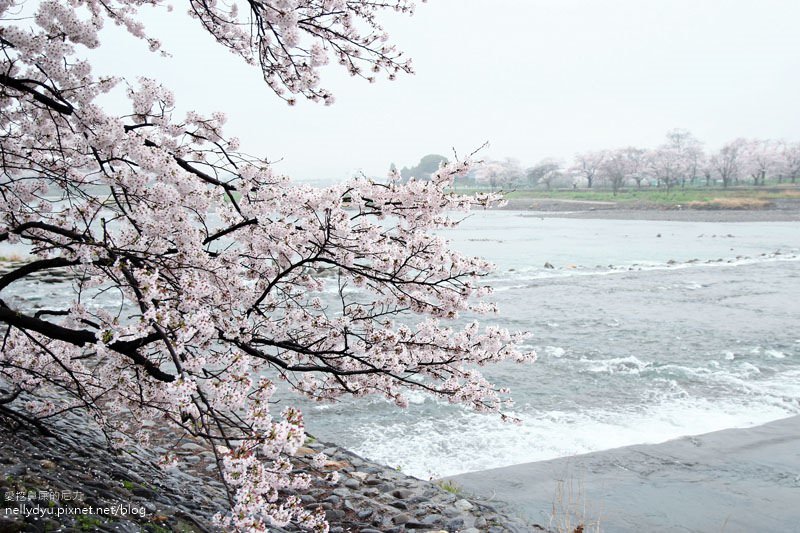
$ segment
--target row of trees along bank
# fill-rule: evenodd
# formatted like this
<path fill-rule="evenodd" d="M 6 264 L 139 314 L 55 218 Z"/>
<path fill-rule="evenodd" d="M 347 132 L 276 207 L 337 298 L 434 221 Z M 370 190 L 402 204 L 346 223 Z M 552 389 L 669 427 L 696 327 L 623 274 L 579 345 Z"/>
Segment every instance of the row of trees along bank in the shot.
<path fill-rule="evenodd" d="M 488 160 L 454 182 L 457 188 L 517 189 L 588 188 L 607 187 L 615 193 L 626 187 L 644 188 L 653 187 L 669 189 L 690 186 L 723 187 L 746 185 L 764 186 L 769 182 L 780 183 L 796 183 L 800 174 L 800 142 L 736 138 L 714 151 L 705 150 L 703 143 L 686 130 L 674 129 L 668 132 L 664 143 L 654 148 L 628 147 L 577 153 L 571 161 L 548 157 L 529 167 L 522 166 L 516 159 Z M 425 179 L 434 171 L 428 167 L 446 160 L 443 156 L 432 154 L 423 157 L 417 166 L 410 168 L 404 167 L 400 172 L 404 179 L 411 178 Z"/>

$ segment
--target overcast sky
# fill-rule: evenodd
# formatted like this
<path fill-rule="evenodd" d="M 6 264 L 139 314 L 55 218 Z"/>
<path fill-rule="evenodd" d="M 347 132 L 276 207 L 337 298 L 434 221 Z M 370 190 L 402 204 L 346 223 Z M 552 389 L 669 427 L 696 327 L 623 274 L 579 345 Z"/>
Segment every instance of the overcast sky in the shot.
<path fill-rule="evenodd" d="M 431 0 L 409 18 L 389 13 L 384 22 L 395 43 L 413 58 L 417 74 L 371 84 L 348 76 L 334 65 L 324 74 L 322 86 L 333 90 L 337 103 L 329 107 L 304 101 L 291 108 L 267 89 L 256 70 L 218 46 L 182 13 L 184 7 L 177 2 L 175 11 L 150 18 L 149 31 L 162 40 L 172 57 L 163 61 L 144 51 L 144 45 L 110 35 L 96 71 L 158 77 L 175 90 L 180 110 L 225 111 L 229 117 L 228 134 L 240 137 L 244 150 L 278 161 L 278 170 L 302 180 L 339 179 L 358 171 L 384 176 L 390 163 L 411 167 L 427 153 L 464 154 L 489 141 L 482 158 L 516 158 L 527 166 L 548 155 L 569 159 L 578 151 L 634 145 L 656 146 L 671 127 L 687 128 L 713 149 L 735 136 L 800 140 L 800 0 Z"/>

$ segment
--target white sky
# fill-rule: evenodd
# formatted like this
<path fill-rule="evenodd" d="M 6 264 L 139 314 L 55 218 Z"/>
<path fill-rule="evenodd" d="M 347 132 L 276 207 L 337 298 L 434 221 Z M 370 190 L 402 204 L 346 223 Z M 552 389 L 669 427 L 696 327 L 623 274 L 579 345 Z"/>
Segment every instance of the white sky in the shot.
<path fill-rule="evenodd" d="M 323 76 L 322 85 L 335 93 L 336 103 L 330 107 L 304 101 L 291 108 L 267 89 L 257 68 L 249 67 L 220 47 L 183 13 L 180 2 L 173 13 L 160 12 L 147 26 L 152 35 L 162 40 L 173 57 L 164 61 L 144 51 L 144 45 L 109 34 L 95 73 L 112 72 L 128 76 L 145 75 L 161 79 L 175 91 L 180 110 L 225 111 L 229 118 L 227 133 L 240 137 L 244 150 L 277 161 L 279 170 L 301 180 L 340 179 L 357 171 L 384 176 L 391 162 L 411 167 L 427 153 L 466 154 L 487 141 L 491 145 L 480 154 L 485 158 L 513 157 L 528 165 L 548 156 L 571 158 L 577 151 L 633 145 L 656 146 L 671 127 L 687 128 L 713 149 L 736 136 L 800 140 L 800 0 L 429 0 L 410 18 L 389 13 L 384 23 L 395 43 L 414 59 L 417 75 L 373 84 L 351 78 L 334 65 Z"/>

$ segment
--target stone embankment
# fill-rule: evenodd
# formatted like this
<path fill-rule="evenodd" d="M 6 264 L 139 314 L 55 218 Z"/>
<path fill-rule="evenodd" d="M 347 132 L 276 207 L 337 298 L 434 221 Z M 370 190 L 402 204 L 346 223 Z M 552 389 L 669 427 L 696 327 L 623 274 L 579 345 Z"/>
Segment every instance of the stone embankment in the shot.
<path fill-rule="evenodd" d="M 213 452 L 194 442 L 180 442 L 174 450 L 183 458 L 183 467 L 165 470 L 158 466 L 159 448 L 154 451 L 137 446 L 126 446 L 120 455 L 110 453 L 98 432 L 77 413 L 72 413 L 53 423 L 58 439 L 44 437 L 29 429 L 0 426 L 0 494 L 3 504 L 0 516 L 0 533 L 27 532 L 149 532 L 153 533 L 214 531 L 212 516 L 226 508 L 225 488 L 214 476 Z M 462 496 L 456 486 L 419 480 L 357 456 L 336 446 L 311 441 L 308 452 L 324 451 L 342 475 L 337 485 L 319 484 L 300 496 L 309 508 L 322 507 L 328 516 L 332 532 L 390 533 L 407 531 L 481 533 L 526 532 L 543 530 L 505 513 L 496 503 Z M 297 530 L 273 528 L 276 532 Z"/>

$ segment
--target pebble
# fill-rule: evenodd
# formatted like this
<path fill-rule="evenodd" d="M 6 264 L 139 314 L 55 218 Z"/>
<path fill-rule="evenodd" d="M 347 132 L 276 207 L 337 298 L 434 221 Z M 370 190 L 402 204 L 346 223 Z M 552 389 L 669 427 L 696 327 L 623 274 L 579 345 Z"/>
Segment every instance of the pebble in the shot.
<path fill-rule="evenodd" d="M 396 525 L 405 524 L 411 520 L 411 516 L 405 513 L 401 513 L 397 515 L 395 515 L 392 519 L 392 523 Z"/>
<path fill-rule="evenodd" d="M 443 522 L 443 516 L 439 514 L 429 514 L 423 518 L 422 520 L 423 524 L 432 525 Z"/>
<path fill-rule="evenodd" d="M 456 501 L 454 505 L 456 508 L 462 511 L 467 511 L 473 508 L 472 504 L 468 501 L 464 499 L 459 499 L 461 500 Z"/>
<path fill-rule="evenodd" d="M 452 530 L 455 529 L 459 529 L 463 527 L 465 523 L 465 521 L 463 517 L 457 517 L 459 518 L 452 519 L 447 522 L 447 527 Z"/>
<path fill-rule="evenodd" d="M 391 492 L 391 494 L 396 498 L 405 500 L 409 498 L 414 495 L 414 492 L 410 490 L 406 489 L 397 489 Z"/>
<path fill-rule="evenodd" d="M 347 478 L 344 483 L 344 486 L 350 489 L 357 489 L 361 486 L 361 482 L 357 479 L 351 478 Z"/>
<path fill-rule="evenodd" d="M 332 491 L 333 494 L 340 497 L 345 498 L 349 496 L 350 496 L 351 492 L 349 489 L 345 488 L 337 488 Z"/>

